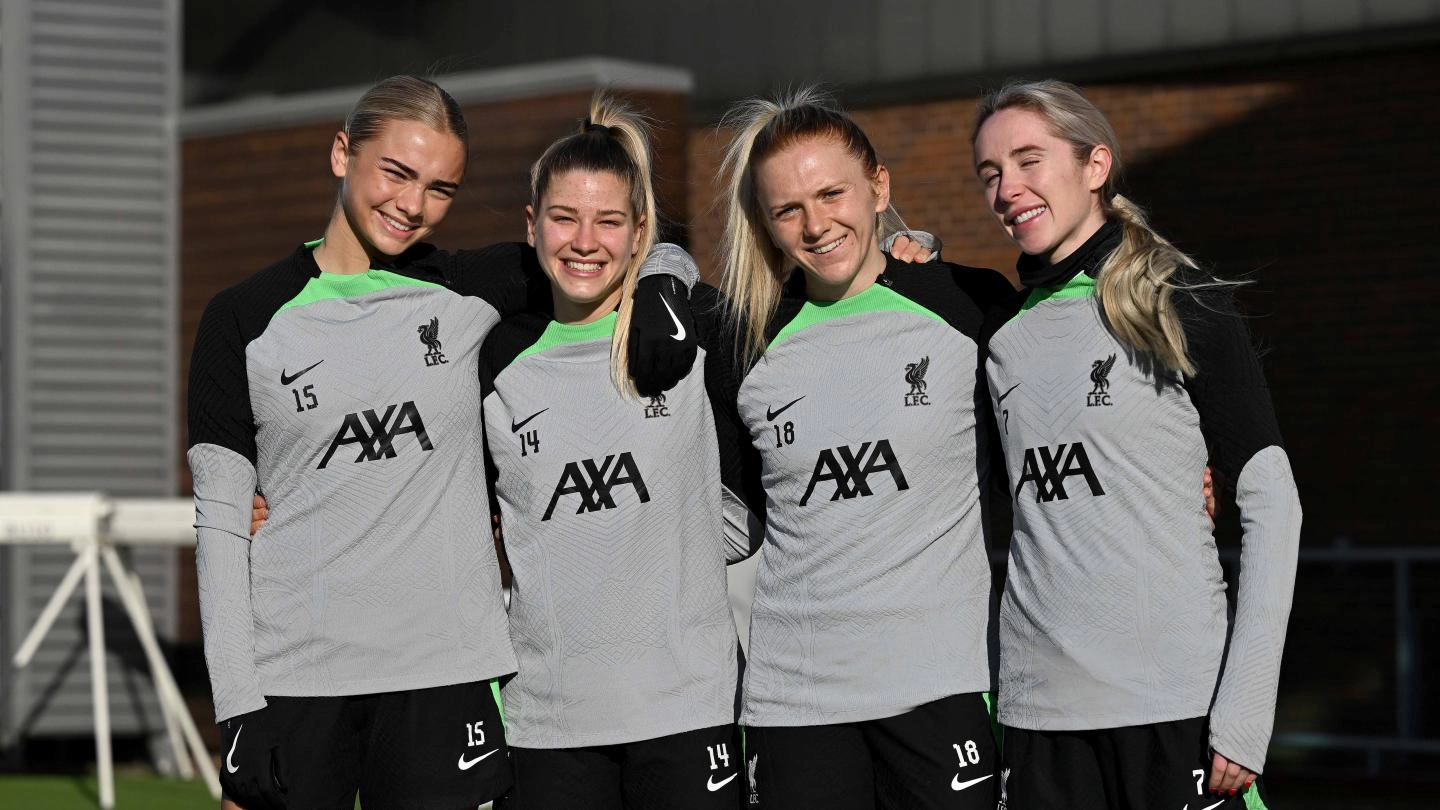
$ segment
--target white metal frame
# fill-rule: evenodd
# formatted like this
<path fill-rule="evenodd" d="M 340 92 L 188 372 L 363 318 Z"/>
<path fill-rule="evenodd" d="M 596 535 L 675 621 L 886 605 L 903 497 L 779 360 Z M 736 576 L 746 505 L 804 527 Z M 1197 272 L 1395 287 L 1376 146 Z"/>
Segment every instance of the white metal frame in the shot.
<path fill-rule="evenodd" d="M 214 798 L 220 798 L 218 775 L 159 646 L 138 575 L 127 570 L 117 550 L 117 545 L 186 547 L 194 544 L 193 503 L 190 499 L 110 499 L 98 494 L 0 494 L 0 544 L 25 545 L 52 544 L 70 545 L 76 558 L 12 657 L 16 668 L 25 668 L 75 590 L 84 580 L 100 805 L 105 810 L 115 807 L 107 671 L 101 593 L 101 569 L 108 573 L 145 654 L 179 772 L 183 778 L 193 778 L 197 768 Z"/>

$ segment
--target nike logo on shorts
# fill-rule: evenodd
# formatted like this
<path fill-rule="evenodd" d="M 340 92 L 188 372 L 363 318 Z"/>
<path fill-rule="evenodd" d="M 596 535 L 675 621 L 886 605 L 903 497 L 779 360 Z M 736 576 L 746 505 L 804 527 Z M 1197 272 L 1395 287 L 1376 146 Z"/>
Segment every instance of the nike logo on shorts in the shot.
<path fill-rule="evenodd" d="M 767 406 L 767 421 L 772 421 L 789 408 L 805 398 L 803 394 L 802 396 L 781 407 L 778 409 L 772 410 Z"/>
<path fill-rule="evenodd" d="M 729 776 L 717 783 L 713 781 L 713 776 L 707 778 L 707 788 L 711 793 L 719 790 L 736 778 L 738 773 Z"/>
<path fill-rule="evenodd" d="M 992 777 L 992 773 L 963 782 L 960 779 L 959 774 L 952 778 L 951 787 L 952 791 L 961 791 Z"/>
<path fill-rule="evenodd" d="M 281 386 L 288 386 L 305 374 L 319 365 L 324 362 L 323 358 L 322 360 L 298 372 L 294 375 L 287 375 L 283 367 L 280 377 Z"/>
<path fill-rule="evenodd" d="M 686 336 L 686 331 L 668 302 L 662 294 L 662 301 L 678 331 L 670 337 L 677 341 L 683 341 Z"/>
<path fill-rule="evenodd" d="M 238 771 L 238 767 L 233 762 L 233 755 L 238 744 L 238 740 L 240 735 L 243 730 L 243 723 L 237 730 L 230 749 L 227 755 L 226 760 L 226 767 L 229 773 L 233 774 Z"/>
<path fill-rule="evenodd" d="M 492 750 L 468 761 L 463 753 L 460 755 L 457 766 L 460 770 L 464 771 L 469 769 L 480 762 L 498 752 L 499 748 Z"/>
<path fill-rule="evenodd" d="M 535 418 L 547 411 L 548 411 L 548 407 L 535 413 L 523 420 L 517 423 L 512 419 L 512 425 L 511 429 L 513 433 L 517 432 Z"/>

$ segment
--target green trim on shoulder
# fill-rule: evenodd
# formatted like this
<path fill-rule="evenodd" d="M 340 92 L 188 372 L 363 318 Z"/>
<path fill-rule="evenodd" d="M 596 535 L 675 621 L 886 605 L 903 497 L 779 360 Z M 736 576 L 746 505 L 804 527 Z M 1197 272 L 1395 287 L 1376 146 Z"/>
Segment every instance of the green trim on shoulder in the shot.
<path fill-rule="evenodd" d="M 320 273 L 317 277 L 310 279 L 297 295 L 278 309 L 276 315 L 289 309 L 326 300 L 356 298 L 397 287 L 421 287 L 444 289 L 441 285 L 400 275 L 387 270 L 371 269 L 364 273 L 352 274 Z"/>
<path fill-rule="evenodd" d="M 322 237 L 302 243 L 305 248 L 313 250 L 324 243 L 326 237 Z"/>
<path fill-rule="evenodd" d="M 908 312 L 943 322 L 943 318 L 930 310 L 881 284 L 877 283 L 856 295 L 836 301 L 807 301 L 796 316 L 778 332 L 768 345 L 767 349 L 773 348 L 802 330 L 829 320 L 872 312 Z"/>
<path fill-rule="evenodd" d="M 502 729 L 508 731 L 508 723 L 503 706 L 501 694 L 501 688 L 498 679 L 490 679 L 490 687 L 500 718 L 502 725 Z"/>
<path fill-rule="evenodd" d="M 1046 300 L 1091 297 L 1095 296 L 1095 279 L 1084 273 L 1079 273 L 1059 288 L 1036 288 L 1031 291 L 1020 309 L 1012 319 L 1019 317 L 1035 306 Z"/>
<path fill-rule="evenodd" d="M 595 321 L 583 324 L 565 324 L 555 321 L 550 322 L 538 340 L 515 357 L 512 364 L 526 357 L 543 352 L 562 345 L 604 339 L 609 340 L 613 336 L 617 317 L 614 311 Z"/>

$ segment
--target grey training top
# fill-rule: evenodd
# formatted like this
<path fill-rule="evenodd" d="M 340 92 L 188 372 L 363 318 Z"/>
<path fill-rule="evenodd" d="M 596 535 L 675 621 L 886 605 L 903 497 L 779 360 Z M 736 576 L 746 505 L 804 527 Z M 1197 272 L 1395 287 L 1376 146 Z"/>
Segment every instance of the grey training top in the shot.
<path fill-rule="evenodd" d="M 487 340 L 483 353 L 485 425 L 506 552 L 512 571 L 510 630 L 519 670 L 503 689 L 509 743 L 524 748 L 559 748 L 627 743 L 733 722 L 737 668 L 736 633 L 726 594 L 725 563 L 749 553 L 749 538 L 727 536 L 727 526 L 747 526 L 751 522 L 738 495 L 722 485 L 716 423 L 705 385 L 705 349 L 686 378 L 659 397 L 622 397 L 610 378 L 610 351 L 616 316 L 612 313 L 589 325 L 564 325 L 537 314 L 505 320 Z"/>
<path fill-rule="evenodd" d="M 1224 296 L 1174 294 L 1199 374 L 1185 379 L 1126 349 L 1104 325 L 1091 276 L 1081 272 L 1059 289 L 1034 291 L 1021 313 L 992 336 L 987 369 L 1014 502 L 1015 527 L 1001 612 L 1000 719 L 1005 725 L 1036 730 L 1100 729 L 1209 716 L 1214 749 L 1254 771 L 1262 769 L 1273 719 L 1280 658 L 1291 599 L 1301 512 L 1262 374 L 1242 323 Z M 1200 491 L 1207 458 L 1220 481 L 1234 486 L 1244 532 L 1238 607 L 1225 670 L 1221 673 L 1227 630 L 1225 585 Z"/>
<path fill-rule="evenodd" d="M 976 384 L 987 302 L 1012 293 L 1002 277 L 990 271 L 939 264 L 910 266 L 891 260 L 879 281 L 858 295 L 833 303 L 807 301 L 798 272 L 781 302 L 766 351 L 744 376 L 738 391 L 739 413 L 760 456 L 766 499 L 766 538 L 753 602 L 742 723 L 759 726 L 817 725 L 885 718 L 943 697 L 988 690 L 992 682 L 986 638 L 991 589 L 980 494 L 989 454 L 975 415 L 986 407 L 983 386 Z"/>

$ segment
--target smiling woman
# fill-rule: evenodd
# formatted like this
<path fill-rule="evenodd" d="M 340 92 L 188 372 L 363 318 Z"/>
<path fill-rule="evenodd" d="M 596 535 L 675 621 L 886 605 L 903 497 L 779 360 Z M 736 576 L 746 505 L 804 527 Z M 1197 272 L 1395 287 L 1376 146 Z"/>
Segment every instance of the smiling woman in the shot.
<path fill-rule="evenodd" d="M 423 241 L 444 219 L 464 178 L 466 126 L 458 105 L 444 90 L 424 79 L 402 75 L 379 83 L 362 97 L 332 142 L 329 157 L 339 188 L 324 238 L 297 248 L 293 254 L 217 295 L 201 319 L 191 365 L 189 451 L 196 500 L 197 562 L 206 658 L 227 758 L 221 785 L 243 807 L 352 807 L 358 790 L 365 807 L 474 806 L 501 794 L 512 782 L 495 680 L 515 670 L 494 547 L 477 541 L 487 524 L 478 358 L 481 342 L 503 316 L 523 310 L 548 285 L 529 248 L 509 243 L 471 251 L 442 251 Z M 659 391 L 688 374 L 694 341 L 671 339 L 672 311 L 688 314 L 685 291 L 694 274 L 657 290 L 645 286 L 694 268 L 649 263 L 633 271 L 648 302 L 631 322 L 643 334 L 629 337 L 639 386 Z M 250 541 L 251 502 L 258 490 L 268 499 L 268 520 Z"/>
<path fill-rule="evenodd" d="M 753 805 L 796 810 L 873 810 L 877 808 L 995 808 L 997 749 L 987 710 L 991 671 L 986 641 L 991 591 L 982 503 L 989 470 L 985 389 L 978 371 L 986 334 L 1015 291 L 995 272 L 940 263 L 911 266 L 885 256 L 878 241 L 891 230 L 888 172 L 864 132 L 850 118 L 810 92 L 789 100 L 747 102 L 730 117 L 737 130 L 728 152 L 724 281 L 741 344 L 732 397 L 759 462 L 766 509 L 766 546 L 758 571 L 743 695 Z"/>
<path fill-rule="evenodd" d="M 621 282 L 647 233 L 648 223 L 619 202 L 627 200 L 623 179 L 613 173 L 572 170 L 553 178 L 542 199 L 538 216 L 534 206 L 527 206 L 528 236 L 555 290 L 554 299 L 556 319 L 566 323 L 588 323 L 615 309 L 621 297 Z"/>
<path fill-rule="evenodd" d="M 368 271 L 372 255 L 397 256 L 424 239 L 444 218 L 463 180 L 467 159 L 466 124 L 457 105 L 447 95 L 428 105 L 416 101 L 426 97 L 435 98 L 429 88 L 400 79 L 375 87 L 350 115 L 346 128 L 335 135 L 330 155 L 331 171 L 341 183 L 337 201 L 337 214 L 326 229 L 324 242 L 315 249 L 316 262 L 327 272 L 356 273 Z"/>
<path fill-rule="evenodd" d="M 1263 808 L 1256 777 L 1263 767 L 1273 722 L 1280 661 L 1293 586 L 1302 510 L 1258 358 L 1225 284 L 1203 274 L 1195 262 L 1150 228 L 1142 210 L 1117 192 L 1119 143 L 1104 114 L 1075 87 L 1058 81 L 1008 84 L 981 100 L 973 142 L 976 170 L 995 218 L 1022 252 L 1016 269 L 1028 293 L 1019 313 L 994 333 L 985 367 L 991 390 L 1005 392 L 1001 437 L 1014 494 L 1015 530 L 1000 616 L 1000 721 L 1006 726 L 1004 760 L 1012 806 L 1139 810 L 1158 807 Z M 1240 585 L 1232 624 L 1210 522 L 1196 493 L 1209 457 L 1218 482 L 1233 489 L 1244 529 Z"/>
<path fill-rule="evenodd" d="M 739 734 L 735 722 L 736 634 L 726 595 L 725 564 L 750 554 L 755 522 L 738 481 L 740 443 L 733 402 L 718 396 L 717 364 L 728 356 L 717 328 L 714 290 L 698 284 L 695 296 L 703 362 L 665 395 L 637 399 L 624 362 L 628 294 L 641 260 L 670 255 L 689 261 L 674 245 L 653 246 L 655 213 L 647 132 L 643 120 L 602 95 L 578 131 L 555 142 L 535 164 L 527 216 L 529 238 L 550 282 L 551 307 L 507 318 L 486 338 L 481 363 L 487 450 L 505 552 L 513 573 L 509 622 L 519 670 L 503 691 L 517 785 L 498 806 L 510 810 L 663 810 L 735 810 L 744 796 Z"/>
<path fill-rule="evenodd" d="M 885 268 L 885 256 L 879 251 L 877 215 L 889 207 L 889 175 L 883 164 L 870 167 L 852 158 L 843 144 L 833 139 L 808 139 L 779 150 L 757 162 L 754 175 L 757 202 L 766 216 L 766 229 L 773 243 L 805 271 L 807 291 L 811 299 L 836 301 L 854 295 L 870 285 Z"/>

